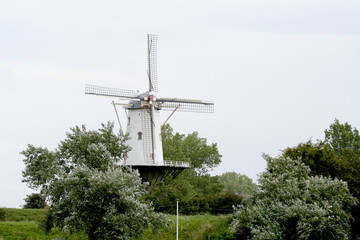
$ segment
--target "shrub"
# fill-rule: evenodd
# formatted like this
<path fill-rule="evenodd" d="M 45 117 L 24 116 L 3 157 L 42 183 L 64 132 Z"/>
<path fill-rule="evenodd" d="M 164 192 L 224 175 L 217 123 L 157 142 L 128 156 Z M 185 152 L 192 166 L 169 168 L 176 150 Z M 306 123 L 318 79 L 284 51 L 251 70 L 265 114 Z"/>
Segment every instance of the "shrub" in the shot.
<path fill-rule="evenodd" d="M 5 215 L 6 213 L 4 209 L 2 208 L 0 208 L 0 221 L 4 220 L 5 219 Z"/>
<path fill-rule="evenodd" d="M 349 239 L 351 234 L 350 231 L 350 224 L 353 219 L 350 212 L 351 207 L 357 204 L 357 201 L 350 193 L 346 182 L 337 179 L 333 179 L 320 176 L 309 176 L 310 170 L 301 160 L 291 160 L 287 158 L 273 158 L 264 156 L 268 163 L 266 170 L 262 174 L 259 179 L 259 184 L 261 191 L 253 197 L 249 203 L 239 206 L 237 210 L 235 220 L 232 225 L 232 230 L 237 231 L 240 226 L 247 226 L 251 228 L 251 233 L 255 239 Z"/>
<path fill-rule="evenodd" d="M 30 194 L 32 195 L 26 195 L 28 196 L 24 199 L 26 203 L 23 208 L 36 209 L 42 209 L 46 207 L 47 205 L 45 201 L 45 199 L 41 194 L 35 193 Z"/>

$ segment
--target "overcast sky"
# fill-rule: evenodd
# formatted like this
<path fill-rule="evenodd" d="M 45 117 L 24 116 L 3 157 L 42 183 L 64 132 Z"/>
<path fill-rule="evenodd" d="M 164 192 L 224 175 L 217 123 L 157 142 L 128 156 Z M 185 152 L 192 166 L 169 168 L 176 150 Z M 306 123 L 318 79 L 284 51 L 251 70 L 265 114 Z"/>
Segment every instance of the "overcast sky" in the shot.
<path fill-rule="evenodd" d="M 29 144 L 54 149 L 70 127 L 84 124 L 90 129 L 97 129 L 102 122 L 115 121 L 116 117 L 111 103 L 113 99 L 84 95 L 84 84 L 90 84 L 143 91 L 147 89 L 146 61 L 147 33 L 158 34 L 158 70 L 159 96 L 215 100 L 215 114 L 177 113 L 169 121 L 175 131 L 186 134 L 196 131 L 210 143 L 217 143 L 223 157 L 221 165 L 211 174 L 219 174 L 229 171 L 245 174 L 255 180 L 265 167 L 262 153 L 278 156 L 280 150 L 310 139 L 316 140 L 324 137 L 323 131 L 337 118 L 360 129 L 359 91 L 360 83 L 360 1 L 309 0 L 289 1 L 272 0 L 196 1 L 84 1 L 79 0 L 59 1 L 31 1 L 1 0 L 0 5 L 0 133 L 0 207 L 20 207 L 26 195 L 34 192 L 21 182 L 24 166 L 20 152 Z M 162 112 L 162 118 L 166 119 L 170 112 Z"/>

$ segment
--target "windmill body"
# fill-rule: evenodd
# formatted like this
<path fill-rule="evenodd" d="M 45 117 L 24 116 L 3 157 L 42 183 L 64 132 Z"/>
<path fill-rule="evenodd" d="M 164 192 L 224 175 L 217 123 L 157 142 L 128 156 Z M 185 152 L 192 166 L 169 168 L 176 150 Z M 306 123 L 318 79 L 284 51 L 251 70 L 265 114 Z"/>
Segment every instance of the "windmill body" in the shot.
<path fill-rule="evenodd" d="M 149 113 L 150 111 L 150 107 L 147 101 L 133 101 L 135 100 L 129 102 L 129 106 L 126 107 L 128 114 L 127 130 L 126 131 L 129 135 L 130 138 L 127 143 L 132 149 L 128 154 L 124 164 L 132 166 L 147 165 L 164 165 L 162 143 L 161 138 L 160 117 L 160 113 L 158 109 L 158 104 L 154 104 L 154 110 L 152 120 Z M 152 124 L 155 126 L 151 129 Z M 153 129 L 153 135 L 151 132 Z"/>
<path fill-rule="evenodd" d="M 161 137 L 160 111 L 165 110 L 172 111 L 171 115 L 176 111 L 193 112 L 212 113 L 214 110 L 214 103 L 210 101 L 186 99 L 158 97 L 157 73 L 156 64 L 156 55 L 157 35 L 148 35 L 148 91 L 139 94 L 139 91 L 129 90 L 88 85 L 85 86 L 85 93 L 100 96 L 105 96 L 127 101 L 127 103 L 113 103 L 114 105 L 124 105 L 128 120 L 126 132 L 128 133 L 130 138 L 127 143 L 132 149 L 127 155 L 124 164 L 132 167 L 138 169 L 144 181 L 153 182 L 163 178 L 168 174 L 175 177 L 183 170 L 190 167 L 188 162 L 165 160 L 163 158 L 163 151 Z"/>

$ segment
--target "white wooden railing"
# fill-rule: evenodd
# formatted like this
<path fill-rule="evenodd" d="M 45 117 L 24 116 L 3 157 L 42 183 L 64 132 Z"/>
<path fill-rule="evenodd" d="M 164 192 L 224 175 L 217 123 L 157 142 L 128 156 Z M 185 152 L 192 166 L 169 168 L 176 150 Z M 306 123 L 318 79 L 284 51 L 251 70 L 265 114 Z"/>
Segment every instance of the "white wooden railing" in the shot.
<path fill-rule="evenodd" d="M 164 165 L 167 166 L 185 167 L 189 168 L 190 166 L 189 162 L 179 161 L 168 160 L 164 160 Z"/>

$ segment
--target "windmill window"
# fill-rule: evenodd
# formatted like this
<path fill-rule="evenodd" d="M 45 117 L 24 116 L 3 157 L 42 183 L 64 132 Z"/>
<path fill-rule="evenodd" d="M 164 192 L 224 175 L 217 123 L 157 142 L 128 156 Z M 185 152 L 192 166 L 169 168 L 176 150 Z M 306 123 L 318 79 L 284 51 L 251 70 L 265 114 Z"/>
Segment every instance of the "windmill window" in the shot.
<path fill-rule="evenodd" d="M 142 140 L 142 135 L 143 133 L 142 132 L 138 132 L 137 134 L 138 136 L 138 140 Z"/>

